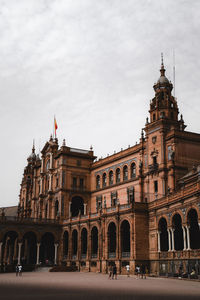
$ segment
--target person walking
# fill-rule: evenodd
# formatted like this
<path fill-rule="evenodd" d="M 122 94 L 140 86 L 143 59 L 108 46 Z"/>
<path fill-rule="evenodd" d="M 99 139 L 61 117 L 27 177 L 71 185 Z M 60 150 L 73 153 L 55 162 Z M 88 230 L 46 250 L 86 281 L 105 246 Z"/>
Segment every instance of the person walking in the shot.
<path fill-rule="evenodd" d="M 109 275 L 108 279 L 112 279 L 113 269 L 112 265 L 110 265 L 108 271 Z"/>
<path fill-rule="evenodd" d="M 113 267 L 113 274 L 112 279 L 117 279 L 117 268 L 115 264 Z"/>
<path fill-rule="evenodd" d="M 18 270 L 19 273 L 19 276 L 22 276 L 22 265 L 19 265 L 18 268 L 19 272 Z"/>
<path fill-rule="evenodd" d="M 129 264 L 126 265 L 127 277 L 130 277 L 130 268 Z"/>
<path fill-rule="evenodd" d="M 146 279 L 145 269 L 145 265 L 143 263 L 141 266 L 141 278 L 144 279 L 142 278 Z"/>
<path fill-rule="evenodd" d="M 20 275 L 19 274 L 19 266 L 17 264 L 15 270 L 16 268 L 16 276 Z"/>

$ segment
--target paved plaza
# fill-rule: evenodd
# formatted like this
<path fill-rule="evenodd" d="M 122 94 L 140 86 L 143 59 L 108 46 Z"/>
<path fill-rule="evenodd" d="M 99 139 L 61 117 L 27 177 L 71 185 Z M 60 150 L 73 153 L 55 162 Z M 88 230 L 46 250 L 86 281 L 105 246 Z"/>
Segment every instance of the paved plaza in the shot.
<path fill-rule="evenodd" d="M 30 272 L 28 273 L 23 273 L 22 277 L 16 277 L 14 273 L 0 274 L 0 299 L 5 300 L 9 299 L 18 300 L 46 299 L 53 300 L 67 299 L 71 300 L 78 299 L 94 300 L 101 299 L 103 300 L 108 299 L 118 300 L 119 299 L 163 299 L 200 299 L 200 282 L 173 279 L 157 278 L 137 279 L 133 276 L 128 277 L 120 275 L 117 280 L 109 280 L 107 275 L 103 274 L 89 273 L 81 273 L 77 272 L 73 273 L 61 273 L 39 272 Z"/>

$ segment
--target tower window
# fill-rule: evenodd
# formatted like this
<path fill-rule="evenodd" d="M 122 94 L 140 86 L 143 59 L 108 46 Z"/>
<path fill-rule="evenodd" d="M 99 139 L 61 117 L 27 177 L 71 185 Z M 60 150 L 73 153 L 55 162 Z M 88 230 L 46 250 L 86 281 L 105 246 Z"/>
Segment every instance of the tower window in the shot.
<path fill-rule="evenodd" d="M 153 121 L 157 120 L 156 119 L 156 115 L 154 113 L 153 115 Z"/>
<path fill-rule="evenodd" d="M 157 193 L 158 191 L 158 181 L 154 181 L 154 192 Z"/>
<path fill-rule="evenodd" d="M 76 188 L 77 186 L 77 178 L 75 177 L 73 177 L 73 188 Z"/>
<path fill-rule="evenodd" d="M 155 155 L 153 158 L 153 164 L 156 165 L 157 163 L 157 157 Z"/>

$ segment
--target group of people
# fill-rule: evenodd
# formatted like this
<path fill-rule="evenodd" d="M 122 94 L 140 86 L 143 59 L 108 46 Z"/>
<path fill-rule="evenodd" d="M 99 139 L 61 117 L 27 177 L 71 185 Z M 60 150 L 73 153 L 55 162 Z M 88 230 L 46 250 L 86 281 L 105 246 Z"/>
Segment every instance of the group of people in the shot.
<path fill-rule="evenodd" d="M 140 278 L 142 279 L 146 279 L 146 266 L 142 264 L 140 265 L 142 266 L 136 266 L 135 271 L 136 279 Z M 117 268 L 115 264 L 114 265 L 110 265 L 108 269 L 109 279 L 117 279 Z M 128 263 L 126 266 L 127 277 L 130 277 L 130 266 Z"/>
<path fill-rule="evenodd" d="M 140 265 L 142 266 L 136 266 L 135 270 L 135 274 L 137 277 L 135 278 L 139 279 L 137 278 L 146 279 L 146 268 L 144 264 Z"/>
<path fill-rule="evenodd" d="M 18 264 L 17 266 L 16 264 L 16 276 L 22 276 L 22 265 Z"/>
<path fill-rule="evenodd" d="M 107 278 L 112 279 L 117 279 L 117 268 L 115 264 L 114 265 L 110 265 L 109 267 L 108 274 L 109 272 L 109 277 Z"/>

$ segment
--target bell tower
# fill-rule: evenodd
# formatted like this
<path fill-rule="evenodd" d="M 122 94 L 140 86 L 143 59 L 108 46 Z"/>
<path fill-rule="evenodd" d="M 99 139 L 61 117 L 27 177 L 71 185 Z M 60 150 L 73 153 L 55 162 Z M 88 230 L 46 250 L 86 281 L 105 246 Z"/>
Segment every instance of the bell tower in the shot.
<path fill-rule="evenodd" d="M 155 97 L 151 100 L 149 114 L 150 112 L 150 122 L 152 123 L 156 122 L 161 119 L 164 119 L 168 121 L 168 124 L 177 129 L 180 128 L 180 122 L 178 122 L 178 114 L 179 112 L 177 104 L 175 97 L 172 96 L 172 92 L 173 86 L 172 84 L 165 75 L 165 69 L 163 61 L 163 55 L 161 55 L 161 63 L 160 76 L 157 82 L 153 87 L 155 92 Z"/>

